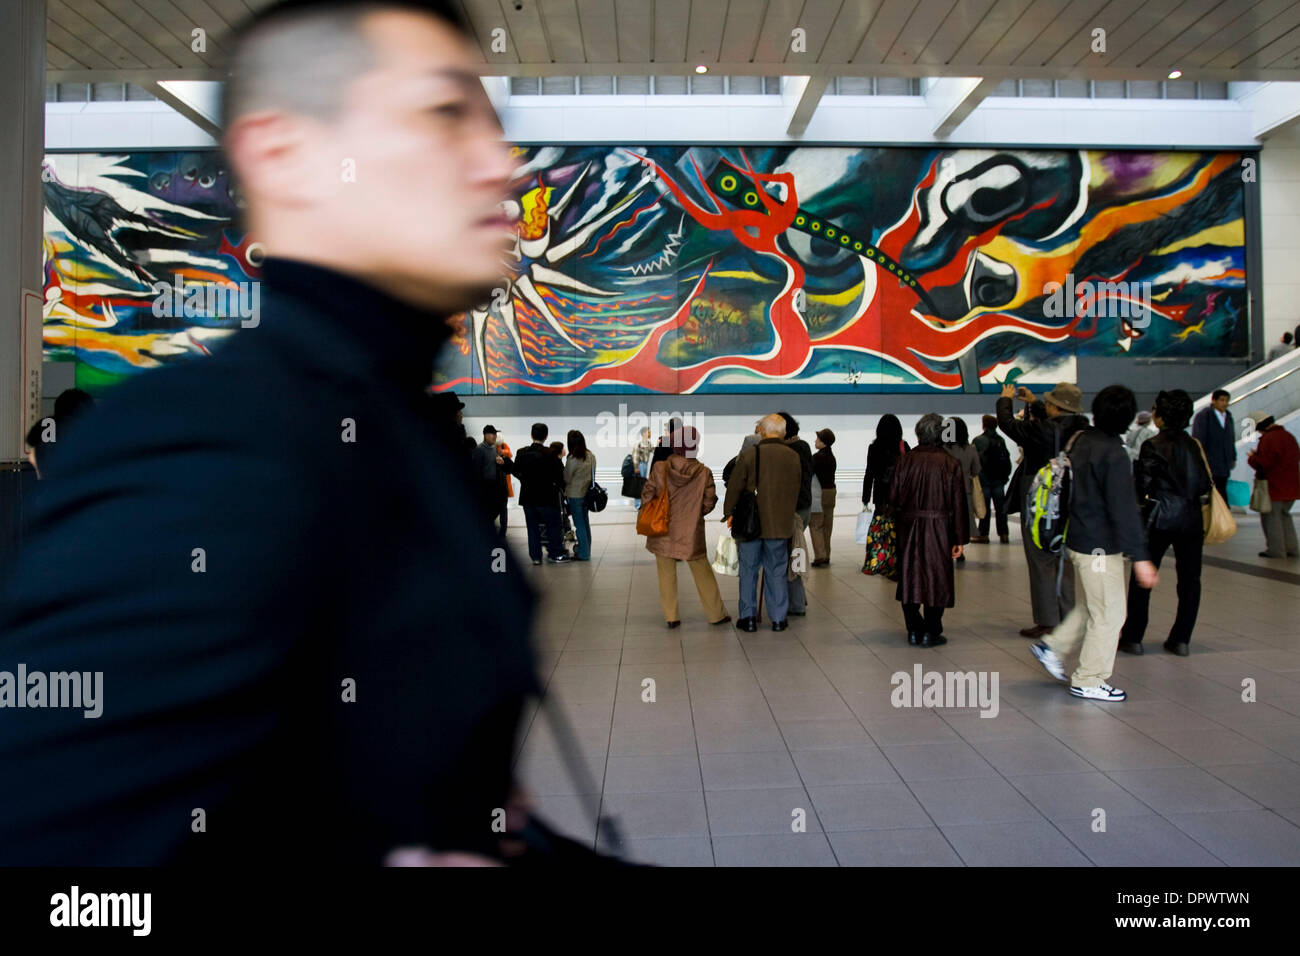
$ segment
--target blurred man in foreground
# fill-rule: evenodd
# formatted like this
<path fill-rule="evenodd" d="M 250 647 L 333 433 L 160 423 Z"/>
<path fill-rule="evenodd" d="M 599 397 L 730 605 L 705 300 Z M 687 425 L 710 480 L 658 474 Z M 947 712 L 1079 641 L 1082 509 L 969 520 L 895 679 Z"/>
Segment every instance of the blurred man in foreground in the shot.
<path fill-rule="evenodd" d="M 329 863 L 489 863 L 506 855 L 492 822 L 506 811 L 516 829 L 510 756 L 525 696 L 538 690 L 527 636 L 533 598 L 516 566 L 473 508 L 447 507 L 475 495 L 457 449 L 436 428 L 436 404 L 426 392 L 449 314 L 490 298 L 509 226 L 499 209 L 513 167 L 450 2 L 282 3 L 244 27 L 234 39 L 225 107 L 225 148 L 248 202 L 248 227 L 267 247 L 261 317 L 214 356 L 188 367 L 154 371 L 113 392 L 81 423 L 76 442 L 47 451 L 37 519 L 20 564 L 0 596 L 0 864 Z M 99 716 L 72 700 L 77 680 L 56 675 L 92 675 Z"/>

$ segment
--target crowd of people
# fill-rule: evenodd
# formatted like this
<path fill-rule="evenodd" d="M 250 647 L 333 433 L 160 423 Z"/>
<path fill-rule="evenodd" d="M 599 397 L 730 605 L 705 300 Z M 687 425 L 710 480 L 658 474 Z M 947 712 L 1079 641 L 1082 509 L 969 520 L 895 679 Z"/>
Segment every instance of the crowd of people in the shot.
<path fill-rule="evenodd" d="M 1006 385 L 973 441 L 963 418 L 922 415 L 910 445 L 895 414 L 882 415 L 867 451 L 861 501 L 870 514 L 862 571 L 894 582 L 909 646 L 944 645 L 944 612 L 956 604 L 955 570 L 971 543 L 1010 542 L 1010 515 L 1020 515 L 1032 622 L 1021 630 L 1036 658 L 1079 698 L 1123 701 L 1126 693 L 1109 684 L 1117 652 L 1143 654 L 1150 598 L 1164 556 L 1172 550 L 1177 564 L 1177 612 L 1163 649 L 1187 657 L 1200 603 L 1204 513 L 1212 491 L 1227 499 L 1227 478 L 1235 465 L 1237 433 L 1226 390 L 1215 390 L 1210 405 L 1194 416 L 1192 399 L 1182 390 L 1161 391 L 1151 409 L 1139 412 L 1133 391 L 1120 384 L 1099 391 L 1086 415 L 1080 388 L 1064 381 L 1039 397 L 1024 386 Z M 836 491 L 835 432 L 823 427 L 810 448 L 794 416 L 782 410 L 762 417 L 722 472 L 721 517 L 736 548 L 738 630 L 755 632 L 765 614 L 775 632 L 786 630 L 789 617 L 807 615 L 806 570 L 830 565 Z M 655 555 L 663 614 L 668 628 L 680 627 L 676 562 L 687 562 L 708 621 L 717 626 L 731 621 L 706 546 L 705 520 L 720 504 L 712 470 L 698 460 L 700 432 L 673 418 L 658 442 L 643 428 L 624 464 L 625 493 L 638 507 L 664 496 L 668 520 L 661 532 L 647 533 L 646 549 Z M 483 483 L 485 512 L 503 534 L 508 479 L 519 478 L 531 559 L 541 565 L 543 537 L 551 563 L 591 559 L 587 495 L 595 480 L 595 461 L 581 432 L 570 431 L 563 465 L 564 445 L 546 446 L 547 425 L 532 428 L 533 443 L 511 459 L 489 425 L 474 453 L 474 471 Z M 1268 558 L 1298 555 L 1290 508 L 1300 493 L 1300 449 L 1287 431 L 1262 415 L 1256 423 L 1261 441 L 1248 457 L 1270 502 L 1261 515 Z M 560 532 L 564 521 L 572 520 L 577 548 L 570 555 Z M 1065 460 L 1068 480 L 1051 477 Z"/>

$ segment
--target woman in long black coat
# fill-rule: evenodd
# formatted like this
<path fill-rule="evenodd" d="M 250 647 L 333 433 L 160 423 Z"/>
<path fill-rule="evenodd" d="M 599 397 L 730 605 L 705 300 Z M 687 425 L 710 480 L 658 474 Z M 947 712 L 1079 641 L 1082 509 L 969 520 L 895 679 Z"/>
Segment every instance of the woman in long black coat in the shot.
<path fill-rule="evenodd" d="M 890 495 L 898 527 L 899 581 L 895 596 L 903 605 L 910 646 L 934 647 L 947 643 L 941 632 L 944 609 L 955 605 L 954 559 L 960 557 L 971 533 L 962 465 L 945 451 L 942 442 L 943 418 L 931 412 L 920 419 L 916 427 L 918 447 L 900 458 L 895 469 Z"/>

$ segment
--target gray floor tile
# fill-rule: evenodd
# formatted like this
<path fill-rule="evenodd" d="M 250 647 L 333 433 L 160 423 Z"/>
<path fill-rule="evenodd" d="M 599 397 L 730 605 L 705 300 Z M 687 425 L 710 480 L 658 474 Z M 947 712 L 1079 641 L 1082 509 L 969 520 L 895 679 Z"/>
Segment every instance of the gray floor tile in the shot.
<path fill-rule="evenodd" d="M 716 842 L 718 836 L 767 834 L 772 835 L 793 834 L 795 821 L 802 821 L 808 833 L 821 830 L 821 825 L 815 814 L 810 797 L 801 787 L 784 789 L 711 791 L 706 794 L 706 800 L 710 830 Z M 803 814 L 796 815 L 796 809 Z"/>
<path fill-rule="evenodd" d="M 1224 865 L 1219 859 L 1169 821 L 1158 815 L 1140 816 L 1110 816 L 1105 819 L 1105 831 L 1095 830 L 1093 821 L 1084 819 L 1056 822 L 1074 844 L 1097 865 L 1109 867 L 1218 867 Z"/>
<path fill-rule="evenodd" d="M 810 787 L 862 783 L 893 783 L 901 780 L 881 750 L 873 745 L 835 749 L 792 750 L 791 754 L 805 786 Z"/>
<path fill-rule="evenodd" d="M 948 723 L 935 712 L 916 712 L 905 716 L 865 717 L 862 722 L 876 744 L 882 747 L 902 745 L 942 743 L 956 743 L 961 739 Z"/>
<path fill-rule="evenodd" d="M 1259 805 L 1202 769 L 1193 767 L 1145 770 L 1112 771 L 1108 775 L 1122 787 L 1165 816 L 1178 813 L 1258 809 Z"/>
<path fill-rule="evenodd" d="M 841 831 L 827 833 L 828 838 L 841 866 L 884 867 L 910 867 L 963 866 L 962 861 L 939 829 L 931 826 L 925 828 L 905 829 Z"/>
<path fill-rule="evenodd" d="M 665 792 L 630 794 L 607 794 L 601 812 L 616 818 L 624 839 L 635 839 L 669 837 L 708 837 L 709 831 L 702 791 L 665 791 Z"/>
<path fill-rule="evenodd" d="M 810 831 L 802 834 L 723 836 L 715 836 L 713 842 L 714 853 L 718 866 L 752 867 L 792 867 L 837 866 L 837 861 L 826 838 L 822 833 Z"/>
<path fill-rule="evenodd" d="M 1226 863 L 1233 866 L 1300 866 L 1300 827 L 1268 810 L 1175 814 L 1168 816 L 1172 823 Z"/>
<path fill-rule="evenodd" d="M 700 758 L 705 790 L 752 789 L 772 789 L 796 787 L 802 785 L 790 754 L 784 749 L 779 751 L 744 753 L 704 753 Z"/>
<path fill-rule="evenodd" d="M 1058 739 L 1094 767 L 1104 771 L 1186 766 L 1188 761 L 1147 736 L 1129 731 L 1082 735 L 1060 735 Z"/>
<path fill-rule="evenodd" d="M 1040 812 L 1054 822 L 1091 821 L 1097 809 L 1104 810 L 1107 818 L 1120 816 L 1147 815 L 1155 812 L 1103 773 L 1094 771 L 1083 773 L 1011 776 L 1007 779 Z"/>
<path fill-rule="evenodd" d="M 626 755 L 609 757 L 605 770 L 605 794 L 638 793 L 650 793 L 668 791 L 703 790 L 698 756 L 692 753 L 676 755 Z"/>
<path fill-rule="evenodd" d="M 1044 733 L 1037 737 L 981 741 L 976 742 L 971 745 L 1001 773 L 1008 776 L 1019 774 L 1051 774 L 1058 773 L 1075 774 L 1093 769 L 1088 763 L 1059 741 Z"/>
<path fill-rule="evenodd" d="M 932 820 L 905 785 L 897 784 L 861 784 L 807 788 L 825 831 L 925 827 L 931 825 Z"/>
<path fill-rule="evenodd" d="M 948 780 L 912 782 L 909 786 L 916 798 L 937 824 L 942 827 L 948 824 L 981 824 L 1031 822 L 1042 819 L 1043 815 L 1010 784 L 1004 778 L 996 777 L 962 780 L 959 787 Z"/>
<path fill-rule="evenodd" d="M 850 716 L 844 719 L 800 720 L 781 720 L 779 726 L 789 749 L 836 749 L 848 747 L 871 745 L 873 741 L 857 719 Z"/>
<path fill-rule="evenodd" d="M 941 831 L 968 866 L 1054 867 L 1094 865 L 1059 830 L 1047 821 L 1040 820 L 1010 824 L 943 825 Z"/>
<path fill-rule="evenodd" d="M 650 839 L 626 839 L 624 854 L 625 858 L 640 863 L 666 867 L 714 867 L 713 849 L 711 840 L 691 837 L 669 837 Z"/>
<path fill-rule="evenodd" d="M 1265 807 L 1277 810 L 1300 808 L 1300 767 L 1293 763 L 1280 761 L 1270 764 L 1249 764 L 1216 766 L 1207 768 L 1210 773 Z"/>
<path fill-rule="evenodd" d="M 884 753 L 904 781 L 947 780 L 996 776 L 997 772 L 970 744 L 960 741 L 954 743 L 937 743 L 881 747 Z"/>

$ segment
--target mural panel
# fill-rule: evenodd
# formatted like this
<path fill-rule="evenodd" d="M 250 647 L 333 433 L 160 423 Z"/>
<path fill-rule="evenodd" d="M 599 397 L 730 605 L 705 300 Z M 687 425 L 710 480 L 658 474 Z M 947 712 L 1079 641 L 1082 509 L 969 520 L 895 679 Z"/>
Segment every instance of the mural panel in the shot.
<path fill-rule="evenodd" d="M 517 225 L 494 300 L 458 318 L 462 331 L 435 374 L 436 387 L 468 393 L 563 393 L 990 390 L 1003 380 L 1050 382 L 1073 377 L 1078 355 L 1197 358 L 1248 354 L 1241 156 L 1235 153 L 819 147 L 520 146 L 511 207 Z M 236 225 L 237 199 L 217 152 L 51 155 L 46 194 L 46 344 L 48 357 L 78 362 L 78 383 L 87 388 L 206 351 L 239 327 L 240 317 L 199 302 L 179 315 L 159 315 L 155 282 L 197 282 L 232 288 L 257 278 L 261 251 Z"/>

